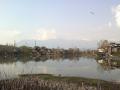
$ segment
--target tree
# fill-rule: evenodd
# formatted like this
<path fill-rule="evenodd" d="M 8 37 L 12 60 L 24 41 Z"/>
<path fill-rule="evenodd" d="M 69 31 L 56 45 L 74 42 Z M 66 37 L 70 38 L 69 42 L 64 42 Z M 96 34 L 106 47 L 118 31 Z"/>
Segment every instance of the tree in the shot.
<path fill-rule="evenodd" d="M 98 45 L 99 49 L 100 48 L 106 49 L 109 45 L 109 41 L 107 40 L 101 40 Z"/>

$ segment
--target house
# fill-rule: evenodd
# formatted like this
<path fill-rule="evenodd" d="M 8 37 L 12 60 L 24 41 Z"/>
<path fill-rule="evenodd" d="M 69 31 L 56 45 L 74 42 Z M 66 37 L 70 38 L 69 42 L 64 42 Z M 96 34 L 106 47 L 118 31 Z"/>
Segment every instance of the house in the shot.
<path fill-rule="evenodd" d="M 120 43 L 110 43 L 110 46 L 109 47 L 111 51 L 111 53 L 115 53 L 120 52 Z"/>

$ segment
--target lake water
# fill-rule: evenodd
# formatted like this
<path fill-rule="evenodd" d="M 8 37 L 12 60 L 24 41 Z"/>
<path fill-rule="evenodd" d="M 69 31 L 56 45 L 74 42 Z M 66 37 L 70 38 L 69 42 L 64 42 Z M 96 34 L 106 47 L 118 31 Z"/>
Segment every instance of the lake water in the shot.
<path fill-rule="evenodd" d="M 16 78 L 20 74 L 42 74 L 40 73 L 48 74 L 52 74 L 57 75 L 61 74 L 63 76 L 73 76 L 82 77 L 98 79 L 110 81 L 120 81 L 120 69 L 118 68 L 116 68 L 112 69 L 108 67 L 110 66 L 104 66 L 100 64 L 93 58 L 89 58 L 81 57 L 76 60 L 66 59 L 62 60 L 64 59 L 54 60 L 50 59 L 43 61 L 39 61 L 31 60 L 25 61 L 19 60 L 12 62 L 7 63 L 9 62 L 0 63 L 0 79 Z"/>

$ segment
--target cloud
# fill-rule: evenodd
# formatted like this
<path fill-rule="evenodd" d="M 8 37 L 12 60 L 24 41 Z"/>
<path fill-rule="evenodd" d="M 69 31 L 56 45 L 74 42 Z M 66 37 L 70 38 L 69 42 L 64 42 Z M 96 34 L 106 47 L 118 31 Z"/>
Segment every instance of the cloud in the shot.
<path fill-rule="evenodd" d="M 13 43 L 15 39 L 16 40 L 18 38 L 21 33 L 17 30 L 0 30 L 0 44 Z"/>
<path fill-rule="evenodd" d="M 56 37 L 56 30 L 54 29 L 41 28 L 35 31 L 37 32 L 33 35 L 33 39 L 39 40 L 43 40 L 56 39 L 57 35 Z"/>
<path fill-rule="evenodd" d="M 80 40 L 87 41 L 92 41 L 88 38 L 83 38 Z"/>
<path fill-rule="evenodd" d="M 117 6 L 113 8 L 114 15 L 117 26 L 120 28 L 120 4 L 118 5 Z"/>
<path fill-rule="evenodd" d="M 108 27 L 111 28 L 112 27 L 112 23 L 110 22 L 108 22 Z"/>

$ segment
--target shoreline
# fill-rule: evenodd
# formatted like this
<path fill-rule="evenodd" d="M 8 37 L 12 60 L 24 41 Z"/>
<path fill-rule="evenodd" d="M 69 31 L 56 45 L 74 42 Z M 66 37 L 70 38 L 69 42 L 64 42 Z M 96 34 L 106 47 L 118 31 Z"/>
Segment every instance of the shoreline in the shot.
<path fill-rule="evenodd" d="M 4 89 L 0 89 L 0 90 L 8 90 L 8 88 L 13 88 L 9 90 L 18 90 L 18 87 L 21 90 L 39 90 L 39 89 L 41 90 L 100 90 L 98 89 L 105 90 L 119 90 L 120 88 L 120 84 L 112 82 L 108 82 L 103 80 L 91 79 L 79 77 L 62 77 L 61 75 L 57 76 L 53 76 L 52 74 L 23 74 L 18 76 L 20 77 L 19 78 L 13 79 L 4 80 L 0 80 L 0 88 L 4 88 Z M 5 87 L 7 88 L 5 89 L 4 87 Z M 36 88 L 40 88 L 38 89 Z"/>
<path fill-rule="evenodd" d="M 61 76 L 61 74 L 58 75 L 58 76 L 51 74 L 22 74 L 18 75 L 20 78 L 27 77 L 36 77 L 47 80 L 51 79 L 54 80 L 61 80 L 65 81 L 63 80 L 72 81 L 76 83 L 78 83 L 79 81 L 83 81 L 84 82 L 96 84 L 97 82 L 106 83 L 111 83 L 120 84 L 120 82 L 113 81 L 109 81 L 98 79 L 89 78 L 83 77 L 69 76 Z"/>

